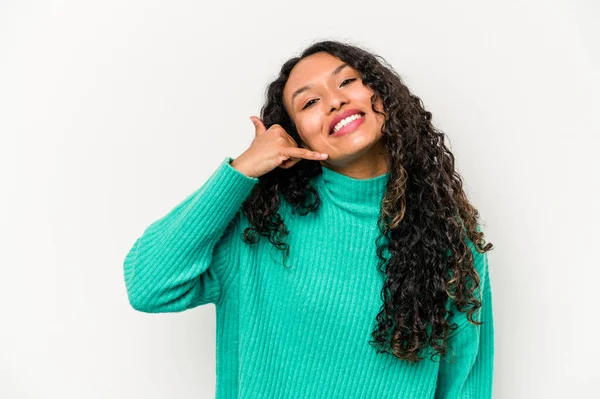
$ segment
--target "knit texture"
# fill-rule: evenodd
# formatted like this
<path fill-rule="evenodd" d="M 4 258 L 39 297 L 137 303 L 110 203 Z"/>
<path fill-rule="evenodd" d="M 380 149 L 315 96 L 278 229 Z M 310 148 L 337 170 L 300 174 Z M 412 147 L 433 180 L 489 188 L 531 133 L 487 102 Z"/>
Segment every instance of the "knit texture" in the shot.
<path fill-rule="evenodd" d="M 460 327 L 452 333 L 449 343 L 455 350 L 440 362 L 427 358 L 413 365 L 384 353 L 379 353 L 369 344 L 381 303 L 382 277 L 377 270 L 376 238 L 379 234 L 377 221 L 389 173 L 363 180 L 351 178 L 327 168 L 313 182 L 323 201 L 317 210 L 304 216 L 293 213 L 290 205 L 283 198 L 279 211 L 290 233 L 284 241 L 291 246 L 285 268 L 282 264 L 283 251 L 277 249 L 264 237 L 256 244 L 245 244 L 240 237 L 249 224 L 240 207 L 259 180 L 238 171 L 230 165 L 232 158 L 227 157 L 204 184 L 163 217 L 148 226 L 124 258 L 124 276 L 129 302 L 134 309 L 145 313 L 178 312 L 212 302 L 216 310 L 216 399 L 241 398 L 245 399 L 292 398 L 319 399 L 465 398 L 483 399 L 492 397 L 494 338 L 491 289 L 486 254 L 479 254 L 468 240 L 482 284 L 479 291 L 482 307 L 474 318 L 485 323 L 479 327 L 467 322 L 465 313 L 455 312 L 454 320 Z"/>

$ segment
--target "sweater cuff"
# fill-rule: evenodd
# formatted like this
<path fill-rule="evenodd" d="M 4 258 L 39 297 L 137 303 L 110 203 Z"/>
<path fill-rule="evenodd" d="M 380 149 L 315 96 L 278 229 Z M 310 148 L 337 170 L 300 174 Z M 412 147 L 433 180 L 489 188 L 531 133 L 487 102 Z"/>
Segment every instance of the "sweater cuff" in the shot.
<path fill-rule="evenodd" d="M 190 196 L 191 204 L 187 205 L 194 209 L 192 219 L 196 219 L 198 216 L 205 220 L 196 226 L 201 226 L 206 223 L 213 226 L 220 226 L 224 229 L 228 223 L 239 209 L 240 205 L 245 201 L 252 191 L 259 179 L 247 176 L 231 166 L 230 162 L 234 159 L 230 157 L 226 157 L 219 166 L 197 192 Z M 201 200 L 203 205 L 198 209 L 196 202 Z M 196 210 L 201 208 L 203 212 L 197 213 Z"/>
<path fill-rule="evenodd" d="M 242 197 L 241 200 L 245 200 L 259 180 L 258 178 L 251 177 L 244 174 L 232 166 L 231 163 L 234 159 L 231 157 L 226 157 L 218 168 L 215 174 L 220 175 L 222 179 L 226 180 L 230 186 L 232 195 L 237 195 Z"/>

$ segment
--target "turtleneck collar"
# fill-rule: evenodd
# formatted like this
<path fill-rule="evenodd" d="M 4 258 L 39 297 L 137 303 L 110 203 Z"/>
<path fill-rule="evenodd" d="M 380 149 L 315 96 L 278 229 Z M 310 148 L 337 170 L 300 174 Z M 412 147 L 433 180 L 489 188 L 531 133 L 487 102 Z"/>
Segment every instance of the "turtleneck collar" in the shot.
<path fill-rule="evenodd" d="M 319 193 L 323 197 L 321 201 L 331 201 L 334 205 L 351 213 L 367 216 L 379 216 L 382 200 L 386 190 L 386 186 L 391 172 L 387 172 L 381 175 L 366 179 L 356 179 L 345 175 L 328 168 L 322 165 L 322 173 L 316 177 L 316 187 Z"/>

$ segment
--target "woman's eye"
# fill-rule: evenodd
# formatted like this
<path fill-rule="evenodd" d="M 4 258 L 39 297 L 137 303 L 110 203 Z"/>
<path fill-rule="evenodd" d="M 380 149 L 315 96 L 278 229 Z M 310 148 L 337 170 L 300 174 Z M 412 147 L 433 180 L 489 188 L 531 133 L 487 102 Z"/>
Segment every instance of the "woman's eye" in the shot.
<path fill-rule="evenodd" d="M 304 109 L 312 105 L 313 104 L 312 102 L 317 100 L 314 99 L 312 100 L 311 100 L 305 104 L 305 106 L 301 109 Z"/>
<path fill-rule="evenodd" d="M 346 84 L 347 81 L 349 83 L 356 80 L 356 78 L 350 78 L 345 80 L 344 80 L 341 85 L 342 86 Z"/>

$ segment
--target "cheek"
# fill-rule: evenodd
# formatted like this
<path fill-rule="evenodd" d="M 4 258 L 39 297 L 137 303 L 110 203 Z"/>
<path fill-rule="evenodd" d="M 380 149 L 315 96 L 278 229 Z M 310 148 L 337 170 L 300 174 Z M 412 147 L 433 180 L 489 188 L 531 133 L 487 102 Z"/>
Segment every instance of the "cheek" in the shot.
<path fill-rule="evenodd" d="M 297 122 L 296 126 L 299 134 L 305 141 L 309 141 L 315 137 L 321 135 L 323 127 L 322 124 L 323 123 L 321 118 L 315 115 L 307 115 Z"/>
<path fill-rule="evenodd" d="M 367 86 L 363 85 L 356 87 L 354 93 L 355 100 L 360 100 L 358 101 L 370 103 L 370 100 L 374 93 L 374 91 Z"/>

